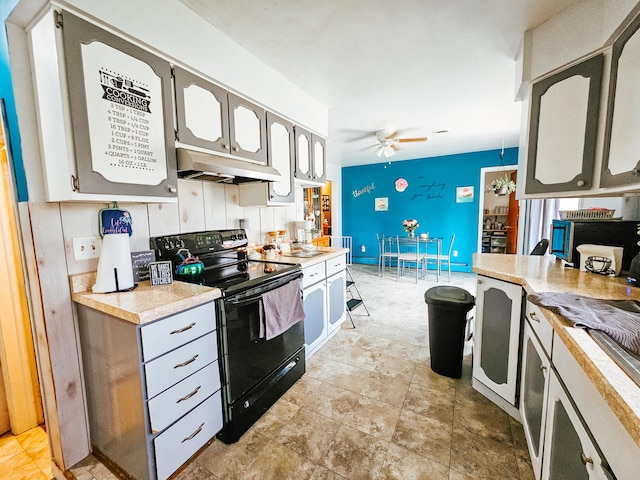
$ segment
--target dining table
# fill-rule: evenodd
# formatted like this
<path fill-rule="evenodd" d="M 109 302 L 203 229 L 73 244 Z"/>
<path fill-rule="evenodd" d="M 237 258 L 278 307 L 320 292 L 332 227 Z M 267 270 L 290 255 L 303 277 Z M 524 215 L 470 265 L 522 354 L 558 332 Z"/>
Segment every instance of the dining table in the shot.
<path fill-rule="evenodd" d="M 439 281 L 441 272 L 439 258 L 442 251 L 442 237 L 437 237 L 417 235 L 413 236 L 386 236 L 383 234 L 378 236 L 381 238 L 381 244 L 379 264 L 382 264 L 381 275 L 384 276 L 384 266 L 387 260 L 391 265 L 391 260 L 395 259 L 398 270 L 397 276 L 399 277 L 400 273 L 400 267 L 398 257 L 402 251 L 407 252 L 417 252 L 417 262 L 422 262 L 423 268 L 422 278 L 426 279 L 427 265 L 429 260 L 434 260 L 436 263 L 436 281 Z M 415 267 L 418 268 L 418 263 Z"/>

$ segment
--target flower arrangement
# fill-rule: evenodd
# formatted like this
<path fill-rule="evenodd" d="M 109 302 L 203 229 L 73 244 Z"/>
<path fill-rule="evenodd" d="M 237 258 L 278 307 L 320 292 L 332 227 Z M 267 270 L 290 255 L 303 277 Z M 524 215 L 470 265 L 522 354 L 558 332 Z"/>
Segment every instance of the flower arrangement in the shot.
<path fill-rule="evenodd" d="M 508 177 L 506 172 L 503 177 L 500 177 L 492 181 L 491 186 L 487 187 L 488 191 L 493 191 L 495 195 L 507 195 L 512 193 L 516 190 L 516 186 L 515 182 Z"/>
<path fill-rule="evenodd" d="M 413 233 L 419 226 L 418 221 L 414 219 L 411 219 L 407 220 L 403 220 L 402 225 L 403 223 L 403 231 L 406 232 Z"/>

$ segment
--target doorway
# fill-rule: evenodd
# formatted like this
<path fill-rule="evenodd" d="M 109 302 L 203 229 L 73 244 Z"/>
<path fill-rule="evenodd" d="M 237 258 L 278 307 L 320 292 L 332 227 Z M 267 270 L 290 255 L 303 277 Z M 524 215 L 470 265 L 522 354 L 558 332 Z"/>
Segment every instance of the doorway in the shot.
<path fill-rule="evenodd" d="M 324 186 L 304 189 L 304 209 L 305 219 L 313 219 L 314 225 L 312 232 L 313 244 L 319 246 L 331 246 L 332 227 L 331 196 L 331 181 L 326 181 Z"/>
<path fill-rule="evenodd" d="M 4 388 L 0 395 L 5 402 L 8 416 L 8 426 L 5 422 L 3 429 L 9 428 L 13 434 L 20 434 L 43 423 L 43 411 L 36 365 L 36 361 L 26 289 L 21 243 L 18 230 L 16 202 L 14 192 L 10 142 L 6 120 L 4 102 L 0 99 L 0 232 L 0 281 L 4 287 L 0 291 L 0 303 L 4 306 L 0 310 L 0 359 L 1 369 L 0 374 Z"/>
<path fill-rule="evenodd" d="M 511 168 L 503 166 L 481 168 L 480 175 L 479 213 L 478 232 L 478 240 L 477 253 L 496 253 L 515 254 L 517 250 L 519 210 L 519 203 L 515 196 L 515 191 L 505 195 L 496 194 L 489 189 L 493 181 L 506 176 L 515 183 L 517 179 L 517 171 L 515 167 Z"/>

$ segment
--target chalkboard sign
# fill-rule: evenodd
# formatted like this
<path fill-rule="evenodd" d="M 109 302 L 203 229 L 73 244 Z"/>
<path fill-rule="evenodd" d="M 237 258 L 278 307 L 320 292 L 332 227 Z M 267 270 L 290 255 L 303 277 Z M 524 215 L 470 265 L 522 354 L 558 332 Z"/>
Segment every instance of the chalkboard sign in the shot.
<path fill-rule="evenodd" d="M 154 262 L 155 260 L 155 252 L 151 250 L 147 251 L 132 252 L 131 255 L 133 274 L 135 282 L 142 281 L 150 279 L 149 267 L 149 263 Z"/>

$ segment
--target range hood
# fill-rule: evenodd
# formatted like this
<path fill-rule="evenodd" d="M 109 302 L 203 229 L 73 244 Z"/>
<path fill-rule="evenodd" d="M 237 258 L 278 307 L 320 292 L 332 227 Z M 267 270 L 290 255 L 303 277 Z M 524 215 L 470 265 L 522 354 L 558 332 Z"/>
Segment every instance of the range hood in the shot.
<path fill-rule="evenodd" d="M 273 167 L 218 155 L 214 153 L 205 153 L 184 148 L 177 148 L 178 177 L 183 178 L 196 179 L 224 183 L 235 183 L 277 181 L 281 180 L 281 174 Z"/>

